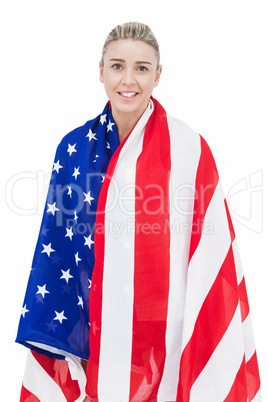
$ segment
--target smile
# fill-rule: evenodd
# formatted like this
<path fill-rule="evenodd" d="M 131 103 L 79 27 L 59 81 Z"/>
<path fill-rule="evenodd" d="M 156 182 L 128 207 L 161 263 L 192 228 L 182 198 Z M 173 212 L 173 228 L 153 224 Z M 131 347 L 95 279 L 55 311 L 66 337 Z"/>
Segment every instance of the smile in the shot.
<path fill-rule="evenodd" d="M 124 98 L 132 99 L 139 93 L 135 92 L 118 92 L 119 95 Z"/>

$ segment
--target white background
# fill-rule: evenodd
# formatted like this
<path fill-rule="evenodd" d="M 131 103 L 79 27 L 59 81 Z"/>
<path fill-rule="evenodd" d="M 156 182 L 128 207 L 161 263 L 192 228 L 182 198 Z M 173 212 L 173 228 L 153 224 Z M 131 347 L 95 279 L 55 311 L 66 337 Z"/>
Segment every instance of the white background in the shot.
<path fill-rule="evenodd" d="M 2 395 L 9 395 L 8 401 L 18 401 L 26 354 L 24 348 L 14 343 L 21 307 L 43 210 L 48 178 L 57 144 L 65 134 L 101 112 L 107 97 L 98 78 L 98 66 L 102 45 L 108 32 L 116 25 L 131 20 L 137 20 L 149 24 L 159 41 L 163 71 L 160 83 L 153 94 L 170 114 L 184 121 L 205 137 L 213 151 L 225 192 L 229 199 L 246 279 L 263 386 L 263 400 L 268 401 L 267 292 L 267 207 L 267 160 L 266 154 L 268 129 L 268 73 L 267 42 L 268 38 L 267 5 L 265 1 L 231 0 L 137 1 L 45 0 L 7 0 L 0 10 L 1 58 L 1 142 L 1 257 L 1 341 Z"/>

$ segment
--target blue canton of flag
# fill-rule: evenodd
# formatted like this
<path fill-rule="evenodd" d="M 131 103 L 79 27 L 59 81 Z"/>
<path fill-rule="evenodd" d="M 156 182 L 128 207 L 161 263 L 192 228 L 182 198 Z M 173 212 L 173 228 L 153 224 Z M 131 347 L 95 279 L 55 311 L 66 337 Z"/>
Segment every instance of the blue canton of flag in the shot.
<path fill-rule="evenodd" d="M 109 103 L 107 103 L 102 114 L 66 135 L 59 145 L 56 154 L 44 213 L 22 310 L 20 322 L 16 341 L 42 353 L 59 358 L 63 356 L 45 350 L 36 343 L 63 350 L 85 359 L 89 358 L 89 299 L 92 273 L 94 265 L 94 235 L 95 221 L 99 195 L 101 188 L 111 156 L 119 145 L 118 135 Z"/>

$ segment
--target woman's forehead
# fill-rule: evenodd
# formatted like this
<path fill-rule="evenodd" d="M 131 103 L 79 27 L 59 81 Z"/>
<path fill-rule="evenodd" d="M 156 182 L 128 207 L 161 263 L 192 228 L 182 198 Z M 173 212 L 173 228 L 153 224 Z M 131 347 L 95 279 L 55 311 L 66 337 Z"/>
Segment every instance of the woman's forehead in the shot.
<path fill-rule="evenodd" d="M 125 39 L 120 39 L 115 41 L 111 41 L 108 46 L 105 56 L 106 60 L 115 59 L 120 59 L 126 61 L 146 61 L 152 63 L 156 62 L 156 56 L 154 48 L 150 45 L 141 40 Z"/>

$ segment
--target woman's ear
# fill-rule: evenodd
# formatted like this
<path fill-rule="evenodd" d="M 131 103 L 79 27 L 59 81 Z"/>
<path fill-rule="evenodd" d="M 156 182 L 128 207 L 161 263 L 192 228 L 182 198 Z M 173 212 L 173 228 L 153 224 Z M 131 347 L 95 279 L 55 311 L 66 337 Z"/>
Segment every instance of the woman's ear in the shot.
<path fill-rule="evenodd" d="M 156 74 L 154 86 L 155 87 L 158 85 L 162 71 L 162 66 L 160 65 L 156 72 Z"/>
<path fill-rule="evenodd" d="M 100 76 L 100 82 L 104 83 L 103 70 L 102 62 L 100 60 L 99 64 Z"/>

